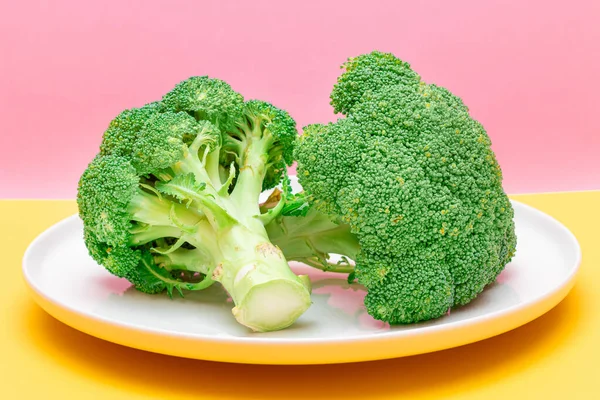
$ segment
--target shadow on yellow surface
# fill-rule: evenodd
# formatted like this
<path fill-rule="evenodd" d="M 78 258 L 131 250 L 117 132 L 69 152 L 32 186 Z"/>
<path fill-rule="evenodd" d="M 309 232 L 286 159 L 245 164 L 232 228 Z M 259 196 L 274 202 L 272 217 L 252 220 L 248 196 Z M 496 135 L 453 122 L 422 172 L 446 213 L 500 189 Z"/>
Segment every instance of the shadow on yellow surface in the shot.
<path fill-rule="evenodd" d="M 478 343 L 439 352 L 397 359 L 362 363 L 316 366 L 287 366 L 241 365 L 199 361 L 154 354 L 117 345 L 84 334 L 65 325 L 48 315 L 31 300 L 23 299 L 20 332 L 28 332 L 30 342 L 53 363 L 95 381 L 121 388 L 132 393 L 149 394 L 160 397 L 189 398 L 203 396 L 211 398 L 302 399 L 330 398 L 342 395 L 346 398 L 381 398 L 391 396 L 411 398 L 416 395 L 437 397 L 476 389 L 493 390 L 494 385 L 502 385 L 503 378 L 517 374 L 522 376 L 532 369 L 539 369 L 546 357 L 553 355 L 552 350 L 568 348 L 573 335 L 582 320 L 580 293 L 576 285 L 569 296 L 549 313 L 518 329 Z"/>

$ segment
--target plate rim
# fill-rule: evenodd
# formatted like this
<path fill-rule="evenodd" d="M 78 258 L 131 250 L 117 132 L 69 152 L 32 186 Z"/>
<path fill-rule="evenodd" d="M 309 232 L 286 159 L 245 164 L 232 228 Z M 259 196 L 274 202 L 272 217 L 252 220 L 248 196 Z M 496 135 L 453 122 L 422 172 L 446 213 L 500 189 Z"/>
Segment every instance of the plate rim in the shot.
<path fill-rule="evenodd" d="M 529 205 L 510 199 L 515 208 L 519 207 L 551 223 L 563 233 L 569 241 L 568 246 L 575 251 L 575 258 L 572 268 L 559 284 L 525 302 L 518 303 L 503 309 L 466 319 L 445 324 L 426 326 L 409 330 L 392 330 L 369 335 L 342 337 L 313 337 L 295 338 L 258 336 L 254 337 L 214 336 L 198 333 L 172 331 L 158 327 L 152 327 L 111 319 L 107 317 L 86 313 L 47 295 L 35 282 L 28 267 L 34 260 L 36 249 L 56 232 L 79 219 L 78 213 L 67 217 L 52 225 L 36 236 L 27 247 L 22 260 L 22 274 L 27 287 L 34 295 L 34 299 L 44 310 L 57 319 L 70 326 L 93 336 L 126 346 L 146 350 L 150 349 L 133 345 L 131 340 L 106 339 L 105 336 L 81 327 L 77 327 L 57 315 L 62 313 L 50 311 L 55 307 L 79 319 L 115 328 L 139 335 L 148 335 L 159 338 L 169 337 L 181 340 L 219 345 L 260 346 L 290 346 L 352 345 L 385 341 L 399 341 L 422 336 L 426 337 L 444 332 L 484 326 L 489 320 L 501 320 L 517 312 L 523 314 L 538 306 L 551 302 L 550 306 L 537 311 L 532 318 L 510 324 L 506 323 L 490 332 L 479 336 L 479 339 L 472 339 L 439 348 L 451 348 L 485 339 L 514 329 L 543 315 L 565 298 L 573 287 L 580 268 L 582 257 L 581 247 L 575 235 L 562 223 L 555 218 Z M 165 351 L 149 350 L 157 353 L 168 354 L 186 357 L 188 356 Z M 404 355 L 417 354 L 434 350 L 411 352 Z M 299 364 L 295 362 L 279 362 L 275 364 Z M 360 357 L 359 360 L 382 358 Z M 213 358 L 189 357 L 196 358 L 219 360 Z M 323 362 L 310 362 L 307 364 L 318 364 Z"/>

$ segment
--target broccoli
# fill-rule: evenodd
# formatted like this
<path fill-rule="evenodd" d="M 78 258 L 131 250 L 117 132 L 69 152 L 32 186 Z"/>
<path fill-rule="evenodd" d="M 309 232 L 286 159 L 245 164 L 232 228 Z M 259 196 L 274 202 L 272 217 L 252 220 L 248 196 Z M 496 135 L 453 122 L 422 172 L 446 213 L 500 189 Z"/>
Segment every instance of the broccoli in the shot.
<path fill-rule="evenodd" d="M 513 208 L 503 189 L 501 169 L 490 146 L 491 142 L 482 125 L 471 117 L 464 103 L 446 89 L 422 81 L 409 65 L 390 54 L 375 51 L 349 59 L 331 94 L 331 101 L 335 111 L 346 115 L 333 123 L 307 125 L 295 149 L 299 181 L 304 191 L 295 201 L 306 202 L 301 215 L 280 215 L 267 228 L 272 242 L 281 248 L 289 260 L 297 260 L 318 268 L 336 272 L 350 273 L 349 280 L 356 280 L 366 288 L 365 307 L 374 318 L 394 324 L 407 324 L 436 318 L 446 314 L 451 308 L 467 304 L 492 283 L 515 254 L 516 246 Z M 336 264 L 328 261 L 330 254 L 343 255 L 342 260 Z"/>
<path fill-rule="evenodd" d="M 256 331 L 271 331 L 288 327 L 310 307 L 310 283 L 307 277 L 294 275 L 281 251 L 269 241 L 265 227 L 285 206 L 285 196 L 272 208 L 261 213 L 259 196 L 263 190 L 273 188 L 285 177 L 286 166 L 291 164 L 297 136 L 296 124 L 288 113 L 262 101 L 254 100 L 246 101 L 225 82 L 204 76 L 190 78 L 178 84 L 158 102 L 121 112 L 109 125 L 103 136 L 100 150 L 80 178 L 77 197 L 80 218 L 83 222 L 85 243 L 92 258 L 114 275 L 127 279 L 138 290 L 145 293 L 178 292 L 182 295 L 184 290 L 202 290 L 218 281 L 230 295 L 234 304 L 233 313 L 238 322 Z"/>

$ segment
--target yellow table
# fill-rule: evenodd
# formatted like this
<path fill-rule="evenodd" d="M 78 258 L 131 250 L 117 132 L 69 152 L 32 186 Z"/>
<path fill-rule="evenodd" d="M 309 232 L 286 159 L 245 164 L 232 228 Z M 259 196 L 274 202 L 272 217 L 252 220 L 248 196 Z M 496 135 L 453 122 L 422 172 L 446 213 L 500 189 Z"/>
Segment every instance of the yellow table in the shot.
<path fill-rule="evenodd" d="M 511 196 L 554 216 L 570 228 L 580 241 L 583 253 L 582 269 L 575 287 L 567 298 L 549 313 L 522 327 L 494 338 L 459 348 L 423 355 L 384 361 L 326 366 L 260 366 L 223 364 L 184 359 L 143 352 L 106 342 L 83 334 L 50 317 L 30 299 L 21 275 L 21 261 L 24 250 L 36 235 L 59 220 L 76 212 L 74 201 L 0 201 L 0 220 L 3 261 L 3 287 L 0 292 L 0 399 L 137 399 L 160 398 L 189 399 L 316 399 L 339 398 L 350 399 L 427 398 L 496 399 L 600 399 L 600 191 L 590 192 Z"/>

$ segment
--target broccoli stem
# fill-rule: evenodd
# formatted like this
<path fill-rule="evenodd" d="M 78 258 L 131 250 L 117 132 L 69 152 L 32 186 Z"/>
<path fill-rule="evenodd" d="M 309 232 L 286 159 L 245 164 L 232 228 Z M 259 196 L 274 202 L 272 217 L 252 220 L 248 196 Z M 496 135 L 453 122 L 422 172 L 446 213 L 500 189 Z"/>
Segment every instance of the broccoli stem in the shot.
<path fill-rule="evenodd" d="M 218 230 L 218 241 L 224 259 L 213 273 L 213 279 L 219 280 L 231 296 L 236 305 L 232 311 L 238 322 L 256 331 L 269 331 L 283 329 L 291 325 L 311 304 L 309 283 L 307 279 L 295 275 L 290 269 L 287 261 L 281 251 L 271 243 L 265 228 L 260 218 L 259 197 L 266 172 L 267 153 L 273 141 L 269 133 L 261 131 L 260 123 L 255 122 L 252 128 L 245 127 L 246 134 L 244 143 L 246 146 L 241 158 L 242 162 L 234 190 L 228 200 L 229 210 L 235 215 L 238 222 L 228 229 Z"/>
<path fill-rule="evenodd" d="M 291 325 L 307 310 L 311 303 L 309 283 L 306 278 L 296 276 L 291 270 L 281 251 L 271 243 L 260 217 L 259 198 L 266 169 L 267 152 L 272 140 L 269 135 L 261 136 L 260 127 L 257 123 L 252 130 L 252 137 L 246 140 L 242 166 L 234 189 L 231 195 L 225 190 L 221 190 L 221 183 L 213 180 L 216 171 L 213 166 L 215 159 L 208 152 L 201 159 L 196 151 L 189 151 L 176 169 L 178 173 L 192 173 L 196 182 L 191 182 L 187 179 L 175 179 L 171 182 L 161 183 L 159 190 L 172 194 L 191 207 L 197 207 L 207 219 L 198 224 L 211 227 L 200 229 L 189 243 L 207 252 L 200 263 L 211 280 L 220 282 L 230 295 L 235 305 L 232 311 L 237 321 L 255 331 L 269 331 L 283 329 Z M 178 249 L 155 256 L 155 260 L 168 265 L 182 264 L 188 269 L 201 268 L 190 259 L 181 259 L 182 255 L 192 254 Z M 215 269 L 206 269 L 205 265 L 211 265 L 210 260 Z M 206 231 L 212 232 L 213 238 L 207 236 Z M 212 174 L 207 169 L 212 167 Z"/>
<path fill-rule="evenodd" d="M 157 270 L 155 265 L 156 259 L 149 260 L 149 259 L 144 257 L 141 261 L 143 266 L 151 274 L 156 278 L 162 281 L 167 284 L 169 288 L 168 290 L 171 297 L 172 293 L 172 289 L 174 288 L 179 291 L 180 295 L 183 296 L 182 289 L 181 291 L 182 286 L 189 290 L 201 290 L 206 288 L 212 285 L 215 282 L 207 276 L 206 278 L 199 282 L 195 283 L 184 283 L 178 280 L 164 275 Z"/>
<path fill-rule="evenodd" d="M 331 272 L 348 273 L 353 272 L 353 267 L 349 265 L 336 265 L 328 262 L 330 254 L 337 254 L 353 260 L 357 257 L 360 247 L 356 236 L 350 231 L 350 227 L 345 224 L 339 224 L 333 221 L 328 216 L 312 209 L 304 217 L 288 216 L 279 217 L 265 227 L 272 243 L 280 248 L 287 259 L 291 261 L 298 261 L 319 269 Z"/>
<path fill-rule="evenodd" d="M 206 168 L 207 174 L 209 178 L 213 184 L 221 185 L 222 183 L 219 170 L 220 165 L 219 162 L 219 157 L 220 151 L 213 151 L 207 155 L 206 160 Z M 214 186 L 218 190 L 221 186 Z"/>
<path fill-rule="evenodd" d="M 214 256 L 205 248 L 187 249 L 179 248 L 173 252 L 166 254 L 156 254 L 154 257 L 155 262 L 162 267 L 168 270 L 182 270 L 195 272 L 199 272 L 205 275 L 211 275 L 214 268 Z"/>
<path fill-rule="evenodd" d="M 159 239 L 168 237 L 177 238 L 181 237 L 182 232 L 179 228 L 172 226 L 148 226 L 147 228 L 143 228 L 133 231 L 129 239 L 129 245 L 134 246 L 142 245 Z"/>
<path fill-rule="evenodd" d="M 262 191 L 263 180 L 266 174 L 268 158 L 268 152 L 272 145 L 273 141 L 271 134 L 266 131 L 262 131 L 260 122 L 255 121 L 252 128 L 246 127 L 247 136 L 245 141 L 246 147 L 241 156 L 242 162 L 234 190 L 232 194 L 232 199 L 234 203 L 245 208 L 251 216 L 260 215 L 259 204 L 259 197 Z"/>
<path fill-rule="evenodd" d="M 170 216 L 174 213 L 179 221 L 187 225 L 194 225 L 203 217 L 199 214 L 179 203 L 172 201 L 157 194 L 149 192 L 139 187 L 135 196 L 132 199 L 129 205 L 129 210 L 132 216 L 132 220 L 140 222 L 149 225 L 156 225 L 173 226 Z"/>
<path fill-rule="evenodd" d="M 264 229 L 257 229 L 261 224 L 250 227 L 241 224 L 237 224 L 229 229 L 219 233 L 217 241 L 224 258 L 217 266 L 212 275 L 212 279 L 219 281 L 231 296 L 236 306 L 232 311 L 238 322 L 256 331 L 270 331 L 286 328 L 308 309 L 311 303 L 309 286 L 306 279 L 300 278 L 293 273 L 281 251 L 270 242 Z"/>
<path fill-rule="evenodd" d="M 350 273 L 354 272 L 354 266 L 347 264 L 336 264 L 327 262 L 323 262 L 323 260 L 315 258 L 300 258 L 295 260 L 303 263 L 311 267 L 321 270 L 325 272 L 344 273 Z"/>

